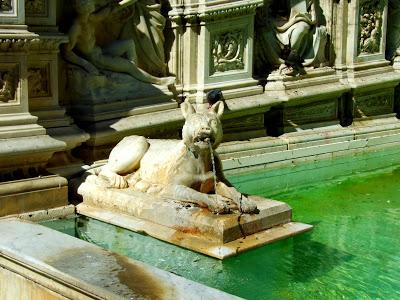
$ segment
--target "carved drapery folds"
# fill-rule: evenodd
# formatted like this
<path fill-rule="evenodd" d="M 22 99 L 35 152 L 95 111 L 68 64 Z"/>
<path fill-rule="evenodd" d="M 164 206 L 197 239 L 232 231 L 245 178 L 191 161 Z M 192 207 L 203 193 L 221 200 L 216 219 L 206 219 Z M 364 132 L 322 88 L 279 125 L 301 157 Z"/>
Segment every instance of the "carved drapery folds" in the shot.
<path fill-rule="evenodd" d="M 167 66 L 165 61 L 164 44 L 165 40 L 163 32 L 166 20 L 160 13 L 160 5 L 153 0 L 149 1 L 140 0 L 134 4 L 132 17 L 128 18 L 121 31 L 120 37 L 124 39 L 133 39 L 135 43 L 137 55 L 137 62 L 138 66 L 153 75 L 161 77 L 167 75 Z"/>
<path fill-rule="evenodd" d="M 380 52 L 381 48 L 382 29 L 382 19 L 384 7 L 384 1 L 378 0 L 361 0 L 360 3 L 360 34 L 359 53 L 376 53 Z"/>
<path fill-rule="evenodd" d="M 273 70 L 279 68 L 279 72 L 284 75 L 296 75 L 304 73 L 304 67 L 312 66 L 317 67 L 326 62 L 325 53 L 325 49 L 327 41 L 327 33 L 323 14 L 318 2 L 318 0 L 296 0 L 265 2 L 264 7 L 257 12 L 256 19 L 256 30 L 255 71 L 257 75 L 262 76 Z"/>

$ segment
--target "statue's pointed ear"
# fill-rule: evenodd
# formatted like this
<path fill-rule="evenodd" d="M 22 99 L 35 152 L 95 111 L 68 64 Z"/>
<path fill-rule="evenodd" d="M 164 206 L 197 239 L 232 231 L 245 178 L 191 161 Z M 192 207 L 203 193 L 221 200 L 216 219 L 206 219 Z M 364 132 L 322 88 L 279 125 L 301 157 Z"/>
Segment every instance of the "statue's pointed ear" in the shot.
<path fill-rule="evenodd" d="M 217 101 L 215 104 L 214 103 L 210 109 L 215 113 L 216 113 L 220 119 L 223 114 L 224 110 L 225 106 L 224 108 L 224 103 L 221 101 Z"/>
<path fill-rule="evenodd" d="M 185 119 L 190 115 L 196 112 L 195 109 L 192 104 L 187 102 L 183 102 L 182 104 L 181 102 L 181 110 L 183 115 Z"/>

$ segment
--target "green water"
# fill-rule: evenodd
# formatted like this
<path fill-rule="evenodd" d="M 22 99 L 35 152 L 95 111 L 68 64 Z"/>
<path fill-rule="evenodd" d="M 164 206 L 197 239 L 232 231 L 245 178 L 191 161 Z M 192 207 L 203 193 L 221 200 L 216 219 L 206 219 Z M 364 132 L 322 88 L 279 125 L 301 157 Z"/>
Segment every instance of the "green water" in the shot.
<path fill-rule="evenodd" d="M 400 168 L 393 167 L 366 174 L 360 174 L 345 178 L 341 178 L 283 193 L 276 193 L 273 199 L 284 200 L 292 206 L 295 220 L 315 225 L 314 231 L 282 241 L 262 247 L 223 261 L 216 260 L 169 244 L 94 220 L 82 217 L 75 219 L 44 223 L 45 225 L 92 242 L 103 247 L 193 280 L 248 299 L 400 299 Z M 252 179 L 262 177 L 262 172 L 231 178 L 243 192 L 260 195 L 260 182 Z M 300 172 L 295 176 L 305 176 Z"/>

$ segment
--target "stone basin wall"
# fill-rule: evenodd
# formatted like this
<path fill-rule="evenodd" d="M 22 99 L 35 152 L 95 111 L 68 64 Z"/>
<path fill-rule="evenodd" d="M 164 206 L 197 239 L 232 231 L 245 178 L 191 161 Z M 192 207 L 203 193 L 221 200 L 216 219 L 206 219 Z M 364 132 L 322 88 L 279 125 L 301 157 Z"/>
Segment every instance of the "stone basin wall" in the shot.
<path fill-rule="evenodd" d="M 82 171 L 82 166 L 106 158 L 113 146 L 125 136 L 135 134 L 156 138 L 178 138 L 183 121 L 178 105 L 185 100 L 195 103 L 200 110 L 207 107 L 206 93 L 216 88 L 223 91 L 227 111 L 223 119 L 225 142 L 219 150 L 227 168 L 233 173 L 236 169 L 271 165 L 310 157 L 327 158 L 337 153 L 346 154 L 398 146 L 400 139 L 398 88 L 399 84 L 400 4 L 393 0 L 316 1 L 240 0 L 229 1 L 201 0 L 139 1 L 118 10 L 107 0 L 85 1 L 93 4 L 92 23 L 82 23 L 82 1 L 22 0 L 0 0 L 0 216 L 26 213 L 68 206 L 67 180 Z M 92 29 L 93 41 L 92 47 L 112 60 L 107 67 L 96 65 L 89 71 L 87 65 L 96 59 L 82 53 L 86 41 L 73 25 L 85 26 L 86 38 Z M 137 68 L 156 78 L 175 77 L 174 86 L 145 82 L 119 69 Z M 71 54 L 78 56 L 78 62 L 70 59 Z"/>

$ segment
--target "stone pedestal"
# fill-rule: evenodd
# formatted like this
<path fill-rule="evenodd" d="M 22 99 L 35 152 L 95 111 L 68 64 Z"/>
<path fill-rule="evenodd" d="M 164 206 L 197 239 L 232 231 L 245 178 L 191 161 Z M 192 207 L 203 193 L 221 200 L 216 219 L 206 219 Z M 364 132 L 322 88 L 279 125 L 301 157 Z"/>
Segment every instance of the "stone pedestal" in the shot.
<path fill-rule="evenodd" d="M 96 180 L 92 174 L 93 178 L 89 178 L 79 186 L 78 191 L 85 201 L 77 207 L 79 213 L 85 215 L 135 231 L 141 232 L 180 246 L 214 257 L 222 259 L 265 244 L 309 230 L 313 227 L 305 224 L 291 222 L 291 210 L 289 206 L 282 202 L 255 197 L 251 197 L 257 204 L 260 214 L 241 214 L 237 212 L 225 215 L 215 215 L 207 209 L 198 207 L 171 199 L 161 198 L 153 195 L 132 191 L 128 189 L 120 190 L 100 187 L 93 183 L 91 179 Z"/>
<path fill-rule="evenodd" d="M 241 97 L 262 93 L 262 89 L 252 77 L 253 69 L 253 50 L 254 16 L 256 8 L 263 3 L 259 0 L 246 1 L 238 0 L 221 3 L 220 1 L 202 1 L 198 2 L 186 1 L 182 3 L 178 1 L 171 1 L 172 10 L 168 13 L 172 23 L 171 28 L 175 36 L 172 48 L 169 70 L 177 75 L 178 82 L 177 89 L 183 97 L 200 104 L 205 102 L 205 93 L 210 90 L 218 88 L 223 90 L 225 98 Z"/>

